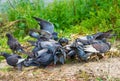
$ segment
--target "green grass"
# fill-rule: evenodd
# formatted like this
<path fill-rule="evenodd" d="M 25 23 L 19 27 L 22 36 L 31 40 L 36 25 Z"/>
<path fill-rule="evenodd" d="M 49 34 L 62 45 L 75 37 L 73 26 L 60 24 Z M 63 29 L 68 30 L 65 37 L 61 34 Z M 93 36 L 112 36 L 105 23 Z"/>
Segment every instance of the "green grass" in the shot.
<path fill-rule="evenodd" d="M 44 4 L 44 0 L 36 0 L 32 2 L 29 1 L 31 0 L 21 0 L 23 1 L 15 0 L 11 0 L 13 1 L 9 2 L 6 4 L 8 9 L 6 9 L 6 14 L 9 21 L 14 21 L 20 19 L 22 19 L 26 21 L 24 22 L 19 22 L 15 27 L 17 28 L 12 32 L 17 36 L 22 36 L 22 37 L 26 36 L 30 28 L 39 28 L 37 22 L 31 17 L 34 16 L 39 17 L 47 20 L 55 24 L 55 30 L 59 32 L 62 32 L 67 35 L 72 33 L 71 30 L 75 33 L 87 33 L 102 31 L 105 31 L 109 29 L 113 29 L 118 35 L 119 38 L 120 36 L 120 21 L 120 13 L 119 15 L 120 7 L 120 0 L 102 0 L 104 1 L 98 0 L 54 0 L 53 3 L 49 3 L 47 6 Z M 79 30 L 79 27 L 82 27 L 82 30 L 81 30 Z M 76 31 L 74 31 L 75 28 Z M 77 28 L 76 26 L 77 24 Z M 68 29 L 72 29 L 70 30 Z"/>

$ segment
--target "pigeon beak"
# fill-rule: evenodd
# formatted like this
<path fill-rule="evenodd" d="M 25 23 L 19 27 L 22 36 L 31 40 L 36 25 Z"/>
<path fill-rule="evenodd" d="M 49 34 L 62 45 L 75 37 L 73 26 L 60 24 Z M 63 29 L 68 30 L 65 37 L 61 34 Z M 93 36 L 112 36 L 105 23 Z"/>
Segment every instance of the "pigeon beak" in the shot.
<path fill-rule="evenodd" d="M 5 52 L 0 52 L 0 56 L 2 56 L 4 53 Z"/>

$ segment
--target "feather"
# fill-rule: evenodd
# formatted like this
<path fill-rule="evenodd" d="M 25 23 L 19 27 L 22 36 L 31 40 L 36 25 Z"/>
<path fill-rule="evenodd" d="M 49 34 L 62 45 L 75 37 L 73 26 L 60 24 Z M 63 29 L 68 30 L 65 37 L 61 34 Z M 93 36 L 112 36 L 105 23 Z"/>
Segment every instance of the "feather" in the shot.
<path fill-rule="evenodd" d="M 22 59 L 18 59 L 18 62 L 15 64 L 18 64 L 24 61 L 26 59 L 20 58 Z"/>
<path fill-rule="evenodd" d="M 84 51 L 88 52 L 99 53 L 99 51 L 98 51 L 91 45 L 86 45 L 84 49 Z"/>

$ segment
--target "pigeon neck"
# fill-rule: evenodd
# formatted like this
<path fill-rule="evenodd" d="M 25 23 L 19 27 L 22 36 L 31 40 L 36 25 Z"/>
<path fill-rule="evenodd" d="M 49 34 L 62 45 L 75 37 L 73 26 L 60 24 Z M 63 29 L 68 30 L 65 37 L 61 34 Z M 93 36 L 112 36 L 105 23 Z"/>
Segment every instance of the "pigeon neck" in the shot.
<path fill-rule="evenodd" d="M 2 55 L 6 58 L 7 58 L 12 55 L 5 53 Z"/>

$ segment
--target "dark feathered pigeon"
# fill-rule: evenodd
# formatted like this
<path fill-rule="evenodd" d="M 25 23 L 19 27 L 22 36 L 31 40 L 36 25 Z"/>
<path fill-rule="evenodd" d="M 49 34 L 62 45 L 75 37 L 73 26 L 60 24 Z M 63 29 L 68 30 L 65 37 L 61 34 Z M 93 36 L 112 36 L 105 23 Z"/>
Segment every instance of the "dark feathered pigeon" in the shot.
<path fill-rule="evenodd" d="M 65 55 L 61 53 L 63 53 L 64 52 L 60 50 L 56 50 L 54 53 L 54 54 L 48 51 L 50 50 L 47 49 L 43 49 L 39 51 L 38 50 L 36 58 L 32 59 L 33 60 L 28 60 L 24 61 L 24 65 L 28 67 L 29 66 L 33 66 L 42 67 L 40 66 L 45 67 L 47 66 L 53 62 L 54 62 L 55 65 L 58 61 L 63 64 L 64 64 L 64 63 L 66 59 L 65 60 Z"/>
<path fill-rule="evenodd" d="M 26 67 L 31 66 L 44 67 L 45 67 L 52 63 L 54 60 L 53 54 L 47 53 L 49 52 L 43 52 L 45 53 L 40 53 L 38 57 L 34 59 L 25 61 L 24 64 L 24 66 L 28 66 Z"/>
<path fill-rule="evenodd" d="M 64 62 L 66 59 L 66 54 L 62 48 L 61 45 L 58 45 L 60 44 L 55 41 L 43 41 L 41 42 L 40 42 L 38 46 L 33 50 L 35 51 L 33 51 L 36 56 L 38 54 L 36 53 L 40 54 L 37 52 L 42 52 L 43 49 L 43 52 L 45 48 L 46 49 L 48 50 L 48 53 L 50 53 L 54 55 L 54 63 L 55 65 L 57 61 L 58 62 L 58 61 L 63 64 L 64 64 Z M 39 50 L 41 51 L 38 51 Z M 59 60 L 57 60 L 57 59 L 58 59 Z"/>
<path fill-rule="evenodd" d="M 92 54 L 94 53 L 98 53 L 103 56 L 102 54 L 103 54 L 108 51 L 110 50 L 111 46 L 112 45 L 108 42 L 101 40 L 94 40 L 92 44 L 88 45 L 85 45 L 84 47 L 84 51 Z"/>
<path fill-rule="evenodd" d="M 54 31 L 54 25 L 51 23 L 47 21 L 40 18 L 34 17 L 33 17 L 38 23 L 40 25 L 40 29 L 43 30 L 50 32 L 52 34 Z"/>
<path fill-rule="evenodd" d="M 105 38 L 110 38 L 117 35 L 113 34 L 112 35 L 113 30 L 109 30 L 105 32 L 102 32 L 102 34 L 96 37 L 96 40 L 101 40 Z"/>
<path fill-rule="evenodd" d="M 55 63 L 55 66 L 58 61 L 59 63 L 64 64 L 66 59 L 66 54 L 64 49 L 60 46 L 56 47 L 56 48 L 53 54 L 54 54 L 54 65 Z"/>
<path fill-rule="evenodd" d="M 37 58 L 36 59 L 34 62 L 39 64 L 40 66 L 44 66 L 45 67 L 52 63 L 54 59 L 53 56 L 53 54 L 45 53 L 42 54 L 42 55 Z"/>
<path fill-rule="evenodd" d="M 89 57 L 89 55 L 87 55 L 83 48 L 84 47 L 80 45 L 82 44 L 77 44 L 77 41 L 76 43 L 74 42 L 75 43 L 71 45 L 71 49 L 68 54 L 69 57 L 74 58 L 75 56 L 79 57 L 77 58 L 81 60 L 87 61 Z"/>
<path fill-rule="evenodd" d="M 82 60 L 87 61 L 89 57 L 88 53 L 87 55 L 83 48 L 84 46 L 82 43 L 76 40 L 74 42 L 65 48 L 67 51 L 67 57 L 73 59 L 76 57 L 80 60 Z"/>
<path fill-rule="evenodd" d="M 18 70 L 22 70 L 22 62 L 26 59 L 20 58 L 22 57 L 15 54 L 10 55 L 10 54 L 3 52 L 2 51 L 0 55 L 4 56 L 8 65 L 15 67 L 19 68 L 18 69 Z"/>
<path fill-rule="evenodd" d="M 11 49 L 13 53 L 18 52 L 24 52 L 23 48 L 22 47 L 18 41 L 9 33 L 6 34 L 6 35 L 8 39 L 7 43 L 10 48 Z"/>
<path fill-rule="evenodd" d="M 90 35 L 85 36 L 80 38 L 82 40 L 101 40 L 105 38 L 109 38 L 110 37 L 115 36 L 115 34 L 112 34 L 113 30 L 109 30 L 105 32 L 100 32 Z"/>
<path fill-rule="evenodd" d="M 50 41 L 40 41 L 36 42 L 30 41 L 28 42 L 32 43 L 33 46 L 35 46 L 32 51 L 35 56 L 37 55 L 37 52 L 43 49 L 48 49 L 49 53 L 53 53 L 53 52 L 57 46 L 60 46 L 57 42 L 53 40 L 48 40 Z"/>
<path fill-rule="evenodd" d="M 79 38 L 75 39 L 77 40 L 77 42 L 84 44 L 82 45 L 87 45 L 91 44 L 93 40 L 101 40 L 115 36 L 116 35 L 111 33 L 114 31 L 111 30 L 109 30 L 105 32 L 99 32 L 95 34 L 89 35 Z"/>

